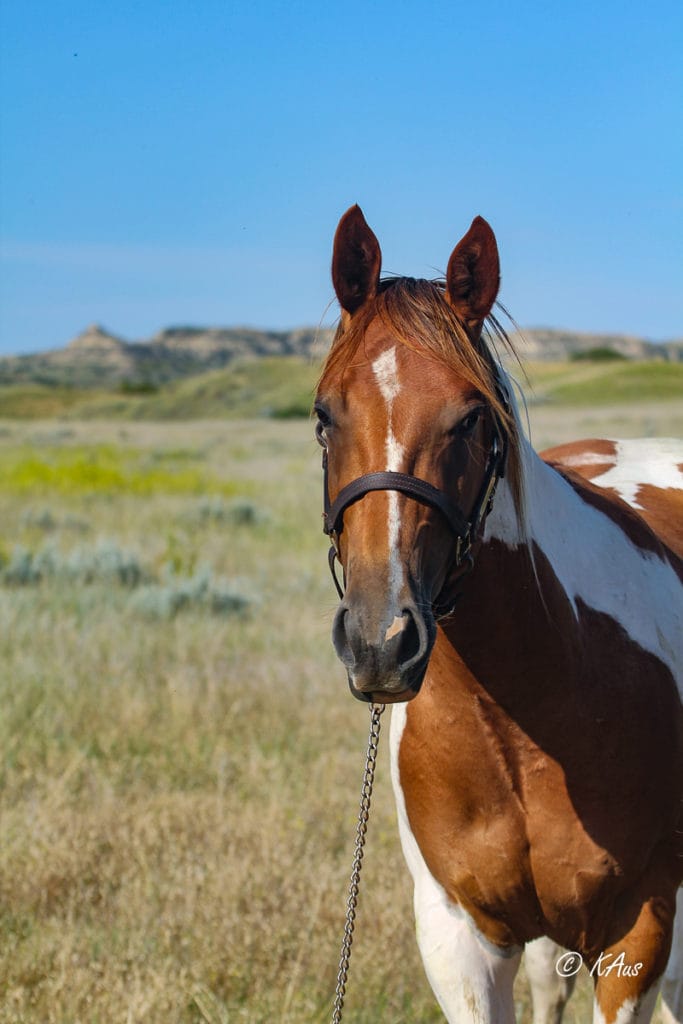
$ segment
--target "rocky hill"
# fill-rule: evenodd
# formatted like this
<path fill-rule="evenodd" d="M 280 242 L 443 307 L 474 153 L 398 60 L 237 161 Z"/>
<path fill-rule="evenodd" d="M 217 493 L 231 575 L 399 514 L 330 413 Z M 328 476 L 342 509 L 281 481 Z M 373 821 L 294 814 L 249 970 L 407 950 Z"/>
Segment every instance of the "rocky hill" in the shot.
<path fill-rule="evenodd" d="M 248 328 L 219 328 L 173 327 L 162 331 L 147 341 L 131 342 L 112 334 L 95 323 L 62 348 L 33 354 L 0 358 L 0 384 L 35 383 L 105 388 L 123 383 L 159 385 L 171 380 L 225 367 L 237 359 L 279 355 L 314 356 L 316 349 L 323 354 L 331 344 L 332 331 L 305 328 L 289 331 L 264 331 Z"/>
<path fill-rule="evenodd" d="M 654 359 L 675 362 L 683 362 L 683 339 L 655 343 L 639 337 L 627 335 L 583 333 L 544 328 L 528 328 L 519 334 L 515 333 L 512 337 L 521 358 L 528 361 L 563 361 L 596 353 L 612 352 L 627 359 L 638 360 L 650 360 Z"/>
<path fill-rule="evenodd" d="M 0 384 L 35 383 L 83 388 L 108 388 L 112 386 L 159 386 L 169 381 L 223 368 L 235 361 L 266 356 L 298 356 L 315 359 L 323 356 L 331 343 L 333 331 L 329 329 L 302 328 L 289 331 L 263 331 L 251 328 L 207 328 L 182 326 L 165 329 L 146 341 L 131 342 L 112 334 L 100 325 L 91 325 L 63 348 L 27 355 L 0 358 Z M 513 337 L 522 359 L 530 361 L 565 360 L 597 350 L 609 350 L 628 359 L 654 359 L 683 362 L 683 340 L 654 344 L 640 338 L 622 335 L 583 334 L 541 328 L 527 330 Z"/>

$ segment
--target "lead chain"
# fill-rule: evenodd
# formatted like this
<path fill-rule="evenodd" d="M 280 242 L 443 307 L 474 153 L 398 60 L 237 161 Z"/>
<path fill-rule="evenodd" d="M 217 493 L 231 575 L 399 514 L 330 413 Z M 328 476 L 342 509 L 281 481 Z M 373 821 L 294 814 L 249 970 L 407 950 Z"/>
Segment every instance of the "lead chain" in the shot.
<path fill-rule="evenodd" d="M 348 895 L 346 919 L 342 943 L 332 1019 L 332 1024 L 340 1024 L 341 1020 L 350 960 L 359 890 L 360 879 L 377 755 L 381 723 L 380 718 L 387 705 L 374 703 L 370 705 L 371 719 L 367 753 L 362 786 L 354 855 Z"/>

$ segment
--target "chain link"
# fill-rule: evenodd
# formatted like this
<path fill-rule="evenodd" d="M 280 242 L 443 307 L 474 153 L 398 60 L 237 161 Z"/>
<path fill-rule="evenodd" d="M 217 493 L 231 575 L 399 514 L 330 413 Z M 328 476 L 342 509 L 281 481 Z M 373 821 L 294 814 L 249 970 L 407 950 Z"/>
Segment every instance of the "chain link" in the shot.
<path fill-rule="evenodd" d="M 342 943 L 332 1019 L 332 1024 L 341 1024 L 353 938 L 362 864 L 378 748 L 381 723 L 380 719 L 385 709 L 386 704 L 370 704 L 371 720 L 366 759 L 362 786 L 354 855 L 348 895 L 346 919 Z"/>

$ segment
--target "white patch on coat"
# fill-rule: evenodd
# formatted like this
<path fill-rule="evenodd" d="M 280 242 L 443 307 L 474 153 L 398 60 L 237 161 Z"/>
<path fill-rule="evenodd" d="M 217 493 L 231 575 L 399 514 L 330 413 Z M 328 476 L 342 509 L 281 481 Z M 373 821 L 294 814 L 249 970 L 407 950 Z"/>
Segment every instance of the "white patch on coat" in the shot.
<path fill-rule="evenodd" d="M 561 459 L 561 465 L 568 468 L 579 467 L 594 465 L 602 465 L 608 463 L 614 465 L 616 457 L 613 455 L 601 454 L 597 452 L 586 452 L 582 454 L 580 453 L 569 455 L 563 455 Z"/>
<path fill-rule="evenodd" d="M 404 856 L 414 881 L 414 901 L 417 940 L 428 979 L 448 1022 L 462 1024 L 514 1024 L 515 1017 L 512 988 L 522 949 L 500 950 L 486 939 L 463 908 L 449 900 L 444 890 L 429 872 L 409 825 L 399 776 L 398 753 L 407 713 L 407 704 L 396 704 L 392 710 L 390 738 L 391 774 L 398 814 L 399 830 Z"/>
<path fill-rule="evenodd" d="M 539 458 L 527 441 L 522 440 L 522 456 L 526 503 L 526 524 L 520 527 L 507 481 L 501 481 L 485 530 L 484 540 L 496 539 L 511 547 L 519 547 L 533 540 L 545 555 L 576 612 L 576 601 L 578 597 L 590 608 L 608 615 L 622 626 L 635 643 L 661 660 L 671 671 L 683 693 L 683 587 L 671 565 L 654 553 L 638 548 L 611 518 L 585 502 L 563 477 Z"/>
<path fill-rule="evenodd" d="M 683 471 L 679 468 L 683 461 L 683 442 L 675 439 L 656 439 L 647 438 L 621 441 L 616 442 L 616 462 L 610 469 L 591 480 L 596 485 L 614 490 L 630 505 L 636 509 L 643 509 L 638 500 L 638 493 L 642 486 L 649 485 L 660 488 L 683 489 Z"/>
<path fill-rule="evenodd" d="M 621 1004 L 615 1018 L 610 1020 L 610 1024 L 650 1024 L 659 988 L 657 983 L 638 1000 L 629 997 Z M 606 1024 L 605 1018 L 597 1002 L 594 1003 L 594 1009 L 593 1024 Z"/>
<path fill-rule="evenodd" d="M 391 347 L 373 361 L 372 370 L 387 408 L 387 430 L 385 442 L 386 471 L 393 472 L 400 471 L 405 449 L 393 432 L 392 410 L 394 400 L 400 392 L 395 348 Z M 400 525 L 399 494 L 395 491 L 387 491 L 388 503 L 389 586 L 391 599 L 395 601 L 403 585 L 403 567 L 398 548 Z"/>

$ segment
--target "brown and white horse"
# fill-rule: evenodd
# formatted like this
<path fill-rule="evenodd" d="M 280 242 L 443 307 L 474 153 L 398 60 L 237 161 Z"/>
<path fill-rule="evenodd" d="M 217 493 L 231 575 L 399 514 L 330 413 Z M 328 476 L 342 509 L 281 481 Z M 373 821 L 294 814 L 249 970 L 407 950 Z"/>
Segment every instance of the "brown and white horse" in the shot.
<path fill-rule="evenodd" d="M 418 943 L 430 983 L 449 1022 L 513 1022 L 512 984 L 525 946 L 536 1024 L 559 1021 L 578 957 L 591 969 L 595 986 L 594 1023 L 621 1024 L 649 1021 L 662 979 L 667 1020 L 682 1020 L 683 970 L 680 933 L 669 964 L 678 891 L 683 875 L 683 446 L 671 441 L 580 441 L 537 456 L 520 429 L 508 379 L 493 352 L 492 341 L 506 341 L 491 311 L 500 284 L 497 245 L 488 223 L 478 217 L 451 255 L 445 282 L 380 277 L 381 248 L 357 206 L 343 216 L 335 236 L 332 276 L 343 314 L 316 396 L 317 436 L 325 451 L 326 524 L 347 585 L 334 622 L 333 639 L 356 697 L 394 705 L 391 729 L 392 771 L 403 851 L 414 880 Z"/>

